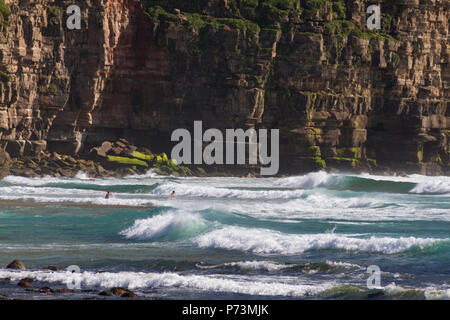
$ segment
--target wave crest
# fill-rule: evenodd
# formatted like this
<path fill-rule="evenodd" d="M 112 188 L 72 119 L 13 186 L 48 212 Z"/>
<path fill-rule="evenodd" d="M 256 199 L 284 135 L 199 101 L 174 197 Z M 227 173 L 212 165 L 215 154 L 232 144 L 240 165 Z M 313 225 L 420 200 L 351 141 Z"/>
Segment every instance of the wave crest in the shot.
<path fill-rule="evenodd" d="M 124 236 L 128 239 L 148 240 L 164 238 L 170 240 L 174 240 L 191 236 L 205 230 L 208 226 L 205 220 L 203 220 L 199 214 L 191 213 L 184 213 L 177 211 L 173 211 L 154 216 L 150 218 L 136 220 L 132 226 L 120 232 L 119 234 Z"/>
<path fill-rule="evenodd" d="M 389 254 L 401 252 L 416 246 L 421 248 L 444 239 L 439 239 L 407 237 L 398 238 L 382 237 L 373 237 L 366 239 L 357 238 L 343 235 L 333 234 L 306 234 L 302 235 L 284 234 L 275 231 L 262 229 L 248 229 L 240 227 L 225 227 L 225 228 L 212 231 L 203 235 L 197 237 L 194 242 L 201 247 L 219 248 L 233 250 L 247 251 L 259 254 L 284 254 L 288 255 L 299 254 L 312 249 L 332 249 L 349 250 L 373 252 L 381 252 Z"/>

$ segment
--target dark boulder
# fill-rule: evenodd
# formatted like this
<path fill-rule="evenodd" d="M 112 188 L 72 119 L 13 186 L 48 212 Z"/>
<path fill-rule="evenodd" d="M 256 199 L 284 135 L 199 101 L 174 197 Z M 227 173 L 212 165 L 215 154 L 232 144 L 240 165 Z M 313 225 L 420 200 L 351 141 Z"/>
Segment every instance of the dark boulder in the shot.
<path fill-rule="evenodd" d="M 130 290 L 124 288 L 118 287 L 113 287 L 115 288 L 111 288 L 111 292 L 115 295 L 117 295 L 123 297 L 128 297 L 133 298 L 138 296 L 133 292 Z"/>
<path fill-rule="evenodd" d="M 99 293 L 99 295 L 106 296 L 119 296 L 125 298 L 136 298 L 137 296 L 133 291 L 123 288 L 119 287 L 115 287 L 108 290 L 105 290 Z"/>
<path fill-rule="evenodd" d="M 25 278 L 21 280 L 20 280 L 18 284 L 18 286 L 26 288 L 30 288 L 34 286 L 30 283 L 34 281 L 33 280 L 32 278 Z"/>
<path fill-rule="evenodd" d="M 56 271 L 60 271 L 58 270 L 60 269 L 54 266 L 48 266 L 43 269 L 45 270 Z"/>
<path fill-rule="evenodd" d="M 25 270 L 26 268 L 24 264 L 19 260 L 15 260 L 13 261 L 9 264 L 8 264 L 6 268 L 11 269 L 20 269 Z"/>
<path fill-rule="evenodd" d="M 99 295 L 104 296 L 114 296 L 114 293 L 110 290 L 103 290 L 105 291 L 101 291 L 99 294 Z"/>

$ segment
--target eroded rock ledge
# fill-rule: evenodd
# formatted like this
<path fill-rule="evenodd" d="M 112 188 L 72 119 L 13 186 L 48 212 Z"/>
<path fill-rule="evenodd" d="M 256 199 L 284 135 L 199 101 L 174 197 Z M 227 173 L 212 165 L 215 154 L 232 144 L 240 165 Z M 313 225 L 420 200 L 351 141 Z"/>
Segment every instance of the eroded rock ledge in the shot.
<path fill-rule="evenodd" d="M 175 128 L 191 128 L 194 120 L 203 120 L 204 128 L 280 128 L 281 173 L 299 173 L 313 170 L 328 169 L 435 174 L 449 174 L 450 129 L 449 112 L 449 40 L 450 0 L 379 0 L 383 15 L 382 30 L 373 33 L 365 28 L 366 7 L 374 1 L 357 0 L 312 1 L 258 0 L 142 0 L 80 1 L 83 16 L 81 30 L 67 30 L 65 9 L 74 1 L 28 0 L 5 0 L 0 2 L 0 148 L 15 161 L 24 161 L 23 157 L 57 154 L 76 158 L 107 141 L 118 141 L 121 136 L 140 148 L 149 148 L 156 153 L 171 153 L 170 135 Z"/>

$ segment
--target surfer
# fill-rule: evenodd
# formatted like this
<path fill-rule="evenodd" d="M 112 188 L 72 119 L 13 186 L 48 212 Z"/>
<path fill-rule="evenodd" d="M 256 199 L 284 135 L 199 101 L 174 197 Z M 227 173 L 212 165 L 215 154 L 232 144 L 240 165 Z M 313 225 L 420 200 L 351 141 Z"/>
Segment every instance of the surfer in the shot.
<path fill-rule="evenodd" d="M 111 192 L 107 191 L 107 193 L 105 197 L 105 199 L 109 199 L 111 195 Z"/>
<path fill-rule="evenodd" d="M 174 199 L 175 197 L 175 191 L 176 190 L 172 191 L 171 195 L 171 199 Z"/>

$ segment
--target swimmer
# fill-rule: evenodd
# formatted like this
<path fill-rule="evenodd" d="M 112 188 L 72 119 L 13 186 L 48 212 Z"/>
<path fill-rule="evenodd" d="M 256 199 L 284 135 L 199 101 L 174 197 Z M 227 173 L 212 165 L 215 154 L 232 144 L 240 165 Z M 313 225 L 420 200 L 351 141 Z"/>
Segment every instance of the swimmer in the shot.
<path fill-rule="evenodd" d="M 175 191 L 172 191 L 171 195 L 171 199 L 174 199 L 175 197 Z"/>
<path fill-rule="evenodd" d="M 109 199 L 112 194 L 110 194 L 112 193 L 108 191 L 105 197 L 105 199 Z"/>

